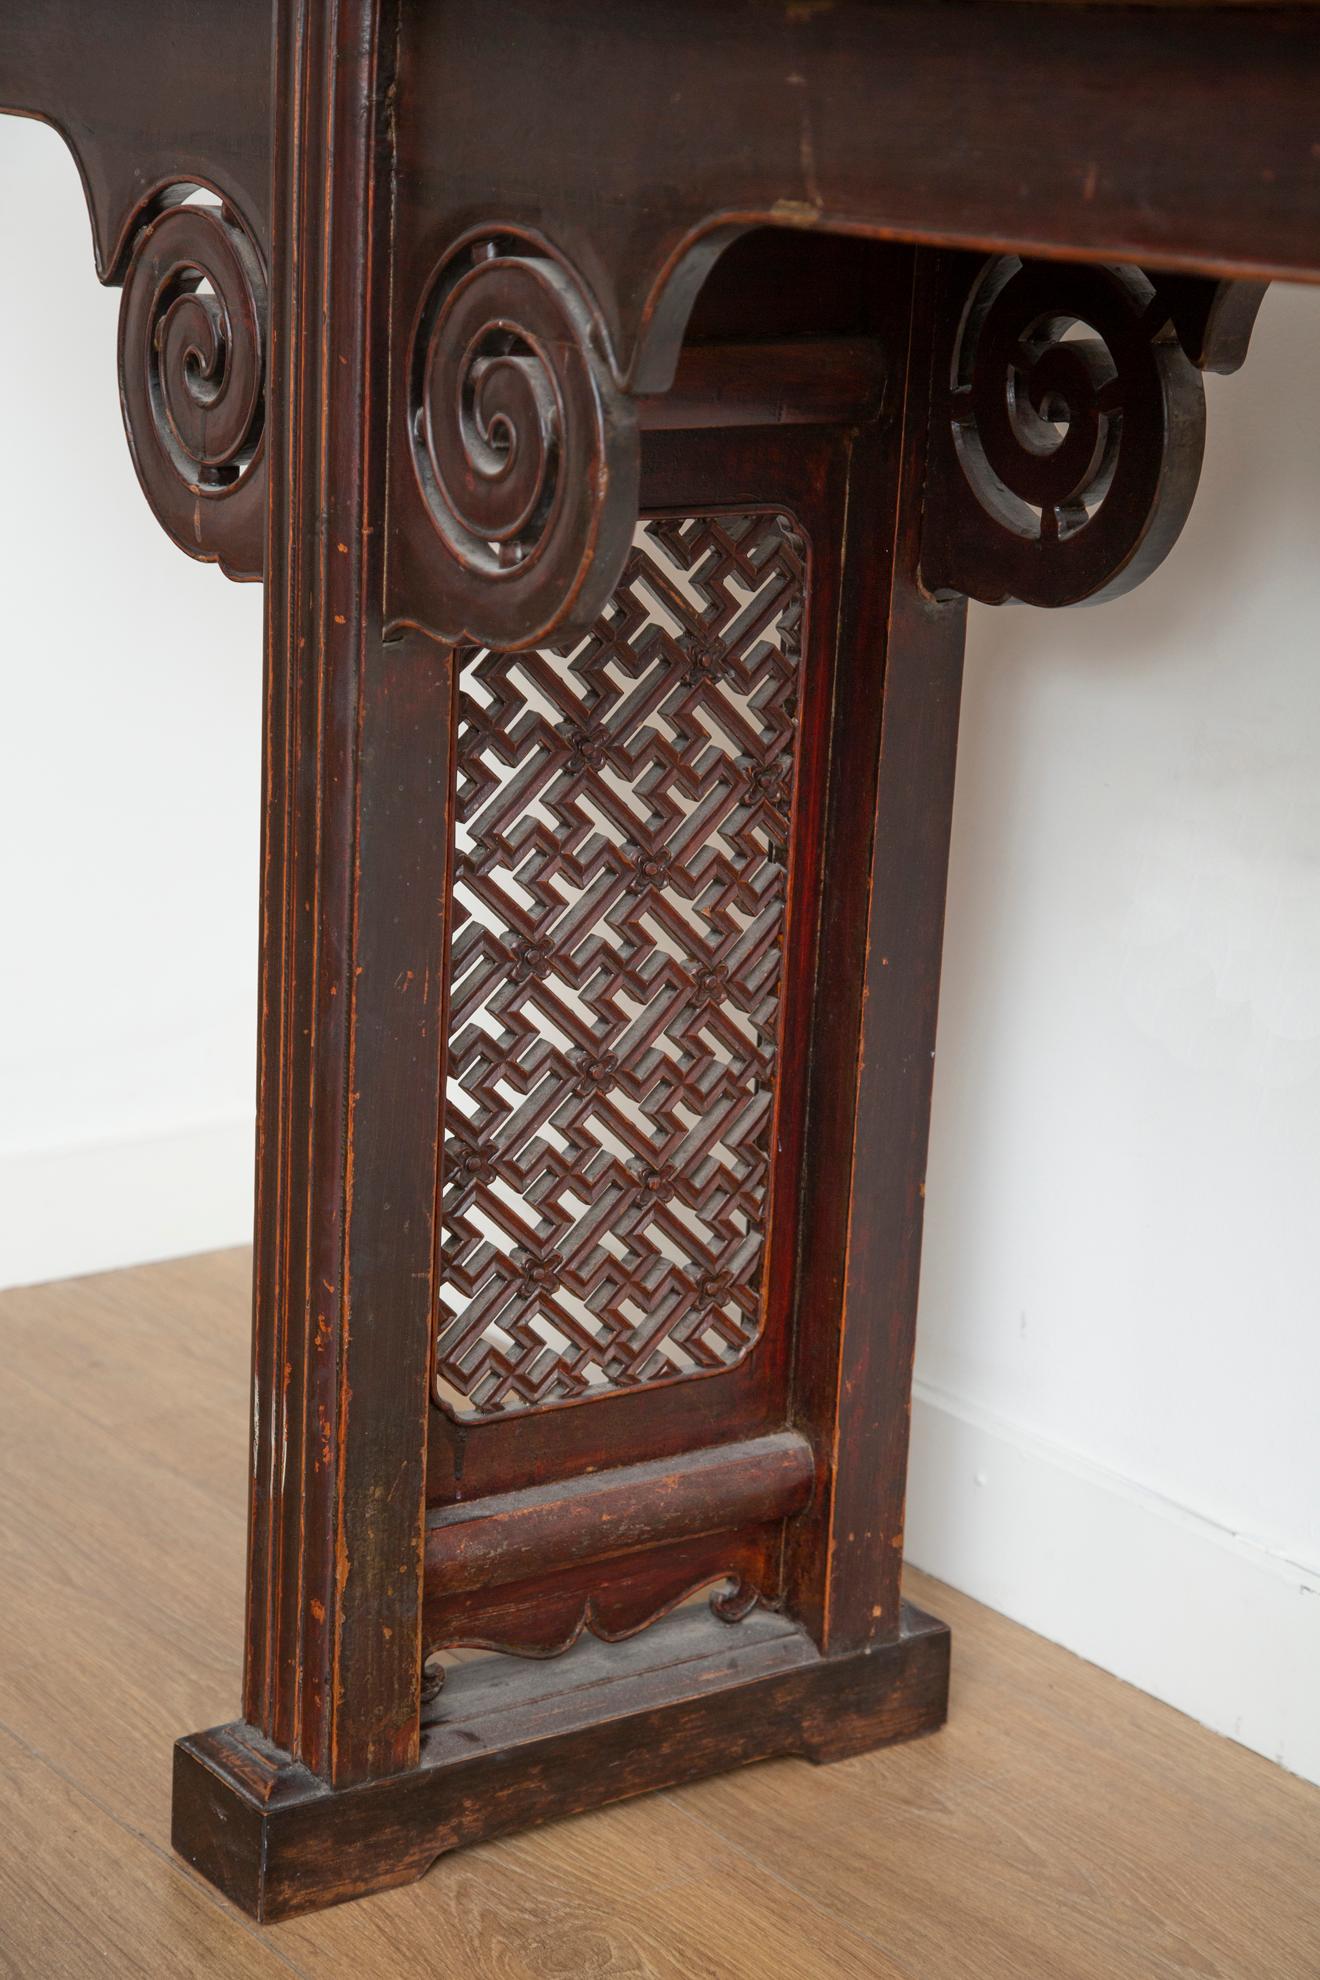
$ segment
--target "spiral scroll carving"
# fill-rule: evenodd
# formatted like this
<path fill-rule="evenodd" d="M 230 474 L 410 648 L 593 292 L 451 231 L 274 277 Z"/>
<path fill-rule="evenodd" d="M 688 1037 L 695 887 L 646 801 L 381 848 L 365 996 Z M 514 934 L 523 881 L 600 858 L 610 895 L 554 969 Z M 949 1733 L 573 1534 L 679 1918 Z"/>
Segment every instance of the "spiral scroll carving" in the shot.
<path fill-rule="evenodd" d="M 1204 396 L 1199 375 L 1179 345 L 1167 304 L 1136 268 L 1036 265 L 1007 256 L 982 266 L 963 308 L 949 361 L 947 425 L 936 415 L 934 461 L 946 460 L 923 565 L 931 589 L 952 588 L 984 601 L 1059 606 L 1112 597 L 1131 589 L 1160 563 L 1180 533 L 1195 491 L 1204 443 Z"/>
<path fill-rule="evenodd" d="M 267 298 L 263 262 L 250 235 L 227 206 L 209 203 L 168 205 L 141 228 L 125 275 L 120 320 L 120 383 L 125 422 L 138 477 L 161 523 L 178 544 L 196 558 L 219 562 L 231 577 L 259 578 L 262 574 L 265 518 L 264 353 Z"/>
<path fill-rule="evenodd" d="M 412 460 L 444 567 L 437 575 L 440 612 L 428 615 L 428 628 L 440 637 L 507 650 L 545 642 L 567 628 L 589 625 L 606 603 L 622 569 L 637 512 L 638 445 L 632 407 L 613 379 L 596 315 L 576 279 L 547 250 L 521 236 L 507 234 L 466 242 L 440 265 L 416 328 L 410 399 Z"/>

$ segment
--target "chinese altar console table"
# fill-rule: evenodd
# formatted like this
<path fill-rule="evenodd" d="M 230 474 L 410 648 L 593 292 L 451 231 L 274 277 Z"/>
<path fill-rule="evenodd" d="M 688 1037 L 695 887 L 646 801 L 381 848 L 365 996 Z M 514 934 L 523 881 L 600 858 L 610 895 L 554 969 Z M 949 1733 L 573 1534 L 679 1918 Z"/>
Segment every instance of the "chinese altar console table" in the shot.
<path fill-rule="evenodd" d="M 0 17 L 0 106 L 56 125 L 83 174 L 100 277 L 121 287 L 120 385 L 127 436 L 145 495 L 181 550 L 265 585 L 266 653 L 252 1468 L 245 1689 L 239 1717 L 176 1746 L 174 1844 L 235 1901 L 267 1920 L 409 1880 L 456 1845 L 774 1753 L 825 1762 L 938 1727 L 947 1707 L 948 1630 L 899 1596 L 909 1391 L 966 599 L 1054 607 L 1104 600 L 1148 576 L 1180 533 L 1202 459 L 1204 370 L 1236 369 L 1269 279 L 1320 280 L 1320 13 L 1305 5 L 1092 5 L 1036 0 L 8 0 Z"/>

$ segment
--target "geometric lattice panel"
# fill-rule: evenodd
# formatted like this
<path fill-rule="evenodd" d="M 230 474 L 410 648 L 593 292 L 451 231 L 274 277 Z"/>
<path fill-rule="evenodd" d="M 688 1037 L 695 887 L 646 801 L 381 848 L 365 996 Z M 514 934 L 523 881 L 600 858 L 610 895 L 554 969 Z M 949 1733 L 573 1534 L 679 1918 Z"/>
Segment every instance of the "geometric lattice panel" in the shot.
<path fill-rule="evenodd" d="M 739 1362 L 759 1336 L 778 1040 L 788 852 L 795 779 L 805 546 L 787 517 L 753 513 L 644 522 L 611 605 L 588 637 L 568 652 L 467 653 L 461 671 L 436 1400 L 457 1417 L 478 1419 L 706 1374 Z"/>

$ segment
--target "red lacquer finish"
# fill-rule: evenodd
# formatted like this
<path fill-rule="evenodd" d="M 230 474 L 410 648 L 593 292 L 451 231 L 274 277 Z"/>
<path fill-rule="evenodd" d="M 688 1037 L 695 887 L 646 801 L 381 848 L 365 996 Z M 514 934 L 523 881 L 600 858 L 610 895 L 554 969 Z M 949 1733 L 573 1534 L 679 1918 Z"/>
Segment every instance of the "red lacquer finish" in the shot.
<path fill-rule="evenodd" d="M 458 1844 L 775 1753 L 826 1761 L 937 1727 L 947 1704 L 948 1632 L 900 1600 L 907 1432 L 966 598 L 1058 606 L 1115 595 L 1157 570 L 1190 509 L 1205 435 L 1201 371 L 1238 368 L 1268 278 L 1320 279 L 1320 11 L 1308 7 L 859 0 L 777 9 L 756 0 L 192 0 L 10 0 L 0 21 L 0 106 L 59 127 L 83 171 L 100 274 L 121 285 L 120 396 L 143 491 L 181 548 L 267 586 L 251 1527 L 243 1719 L 178 1744 L 174 1839 L 183 1856 L 262 1919 L 399 1884 Z M 436 1686 L 437 1652 L 490 1649 Z"/>

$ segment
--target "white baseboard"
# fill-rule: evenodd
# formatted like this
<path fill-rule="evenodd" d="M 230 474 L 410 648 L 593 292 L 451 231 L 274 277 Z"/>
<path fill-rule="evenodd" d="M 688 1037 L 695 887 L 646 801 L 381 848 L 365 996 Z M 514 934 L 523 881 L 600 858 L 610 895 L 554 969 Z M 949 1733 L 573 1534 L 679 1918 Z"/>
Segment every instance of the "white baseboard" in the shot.
<path fill-rule="evenodd" d="M 254 1130 L 251 1118 L 208 1123 L 152 1135 L 0 1154 L 0 1287 L 26 1285 L 251 1241 Z"/>
<path fill-rule="evenodd" d="M 915 1565 L 1305 1778 L 1320 1783 L 1320 1570 L 1290 1561 L 1115 1473 L 918 1381 L 914 1394 L 906 1553 Z"/>

